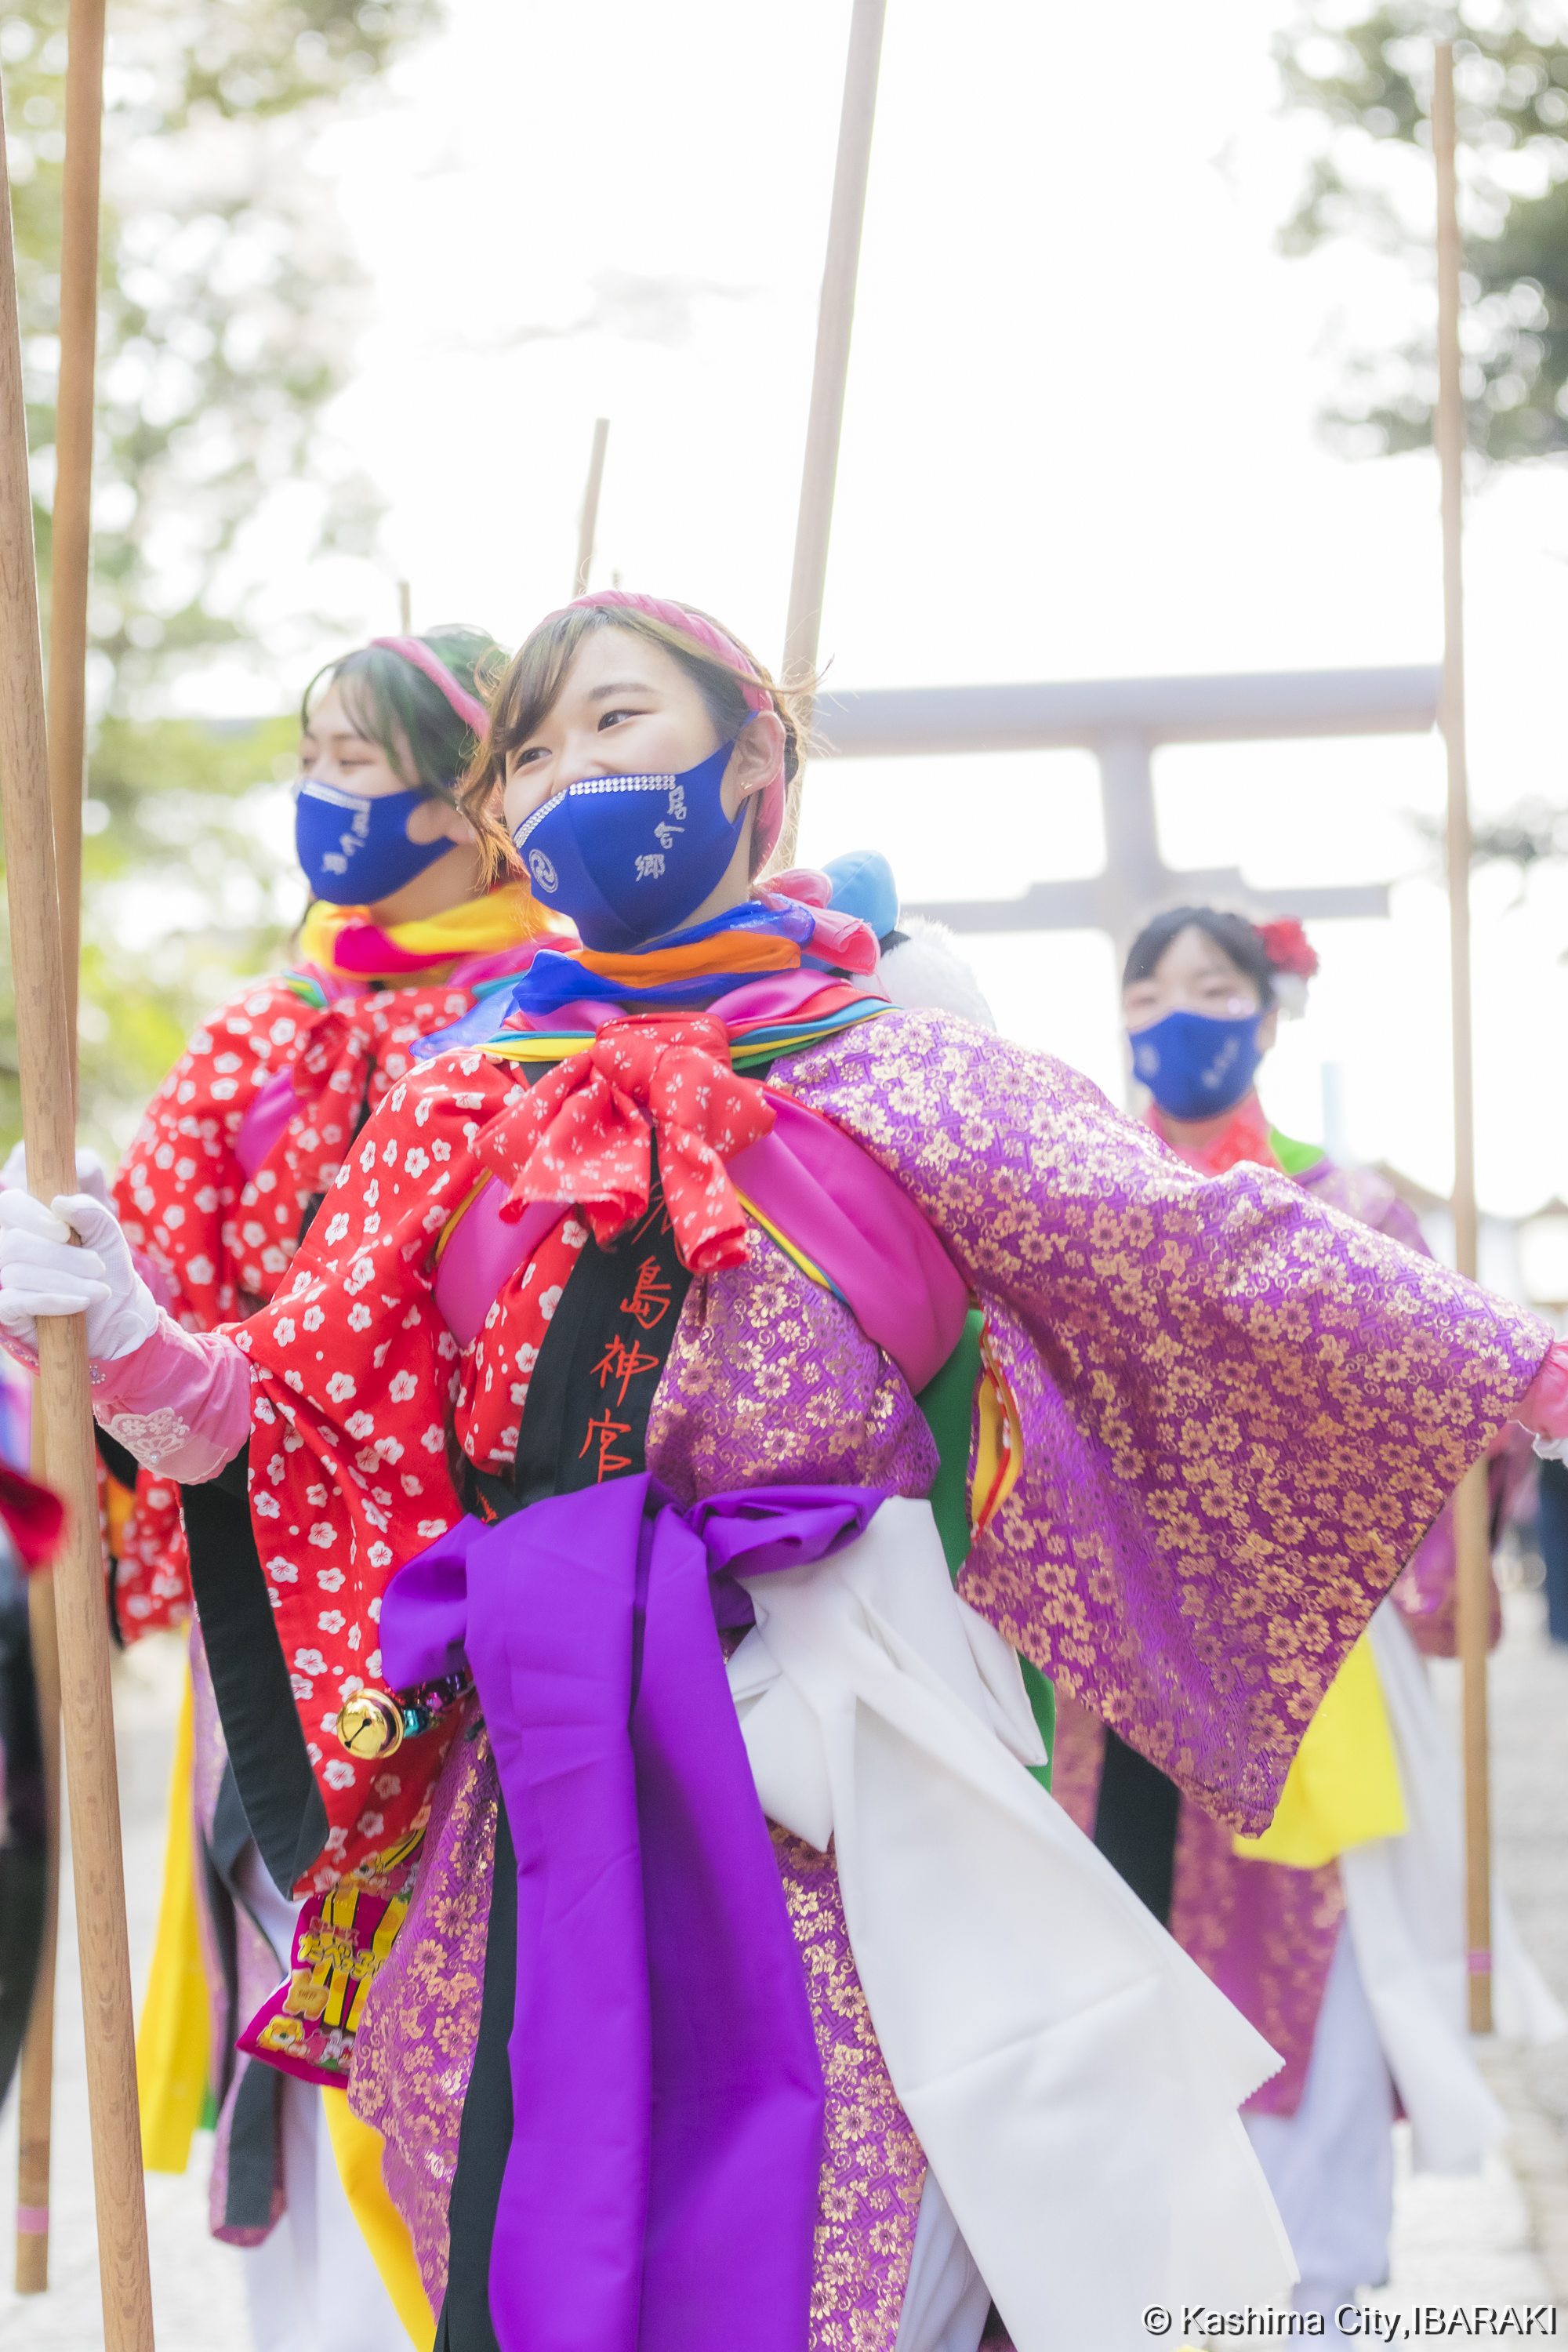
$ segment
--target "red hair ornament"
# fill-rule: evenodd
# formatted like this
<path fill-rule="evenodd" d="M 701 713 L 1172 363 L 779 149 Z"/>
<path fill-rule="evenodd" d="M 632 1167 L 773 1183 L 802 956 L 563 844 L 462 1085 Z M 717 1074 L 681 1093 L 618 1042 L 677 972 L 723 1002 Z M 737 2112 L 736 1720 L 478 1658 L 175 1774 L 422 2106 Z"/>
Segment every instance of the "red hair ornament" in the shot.
<path fill-rule="evenodd" d="M 1298 918 L 1283 918 L 1255 927 L 1270 967 L 1276 1000 L 1289 1017 L 1300 1017 L 1306 1010 L 1307 984 L 1320 971 L 1320 960 Z"/>

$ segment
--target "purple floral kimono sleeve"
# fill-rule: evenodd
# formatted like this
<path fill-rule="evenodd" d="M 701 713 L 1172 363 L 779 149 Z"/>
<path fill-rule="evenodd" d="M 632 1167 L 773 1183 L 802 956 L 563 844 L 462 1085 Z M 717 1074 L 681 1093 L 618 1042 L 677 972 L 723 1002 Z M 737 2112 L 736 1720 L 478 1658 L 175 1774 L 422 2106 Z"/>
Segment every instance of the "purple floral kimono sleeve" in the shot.
<path fill-rule="evenodd" d="M 1316 1200 L 1285 1175 L 1244 1164 L 1217 1180 L 1196 1175 L 1073 1069 L 938 1012 L 871 1020 L 774 1071 L 774 1078 L 837 1122 L 902 1182 L 941 1234 L 986 1313 L 990 1348 L 1011 1389 L 1024 1438 L 1022 1474 L 965 1565 L 963 1596 L 1005 1635 L 1225 1822 L 1256 1832 L 1270 1819 L 1291 1755 L 1339 1664 L 1460 1476 L 1524 1395 L 1552 1340 L 1540 1320 Z"/>

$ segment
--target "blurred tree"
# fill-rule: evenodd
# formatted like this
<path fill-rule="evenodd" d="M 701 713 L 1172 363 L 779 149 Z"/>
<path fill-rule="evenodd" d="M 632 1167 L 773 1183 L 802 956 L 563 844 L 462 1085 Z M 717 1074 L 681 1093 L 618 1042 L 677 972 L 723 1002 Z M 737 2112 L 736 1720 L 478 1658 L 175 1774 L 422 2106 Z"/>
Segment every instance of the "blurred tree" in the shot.
<path fill-rule="evenodd" d="M 368 552 L 376 524 L 374 493 L 324 446 L 321 410 L 343 381 L 363 298 L 328 184 L 310 170 L 310 143 L 328 121 L 360 103 L 400 52 L 439 21 L 438 0 L 113 0 L 108 25 L 90 698 L 100 717 L 89 761 L 81 1013 L 83 1136 L 111 1150 L 202 1014 L 248 974 L 275 963 L 301 899 L 279 802 L 294 727 L 289 718 L 233 731 L 155 716 L 174 676 L 246 632 L 246 579 L 236 541 L 271 492 L 305 488 L 306 526 L 317 551 Z M 47 608 L 56 382 L 67 0 L 29 0 L 0 15 L 0 33 L 41 584 Z M 0 969 L 0 1150 L 18 1130 L 8 954 Z"/>
<path fill-rule="evenodd" d="M 1475 865 L 1512 864 L 1523 877 L 1537 864 L 1557 862 L 1568 856 L 1568 810 L 1534 795 L 1493 817 L 1472 824 L 1472 861 Z M 1411 812 L 1406 818 L 1413 830 L 1431 846 L 1431 872 L 1435 878 L 1446 871 L 1446 825 L 1442 821 Z"/>
<path fill-rule="evenodd" d="M 1430 149 L 1426 110 L 1434 40 L 1453 39 L 1464 181 L 1466 383 L 1471 444 L 1488 460 L 1509 461 L 1568 448 L 1568 16 L 1561 5 L 1529 5 L 1527 0 L 1465 0 L 1458 8 L 1397 0 L 1348 23 L 1331 0 L 1321 0 L 1278 37 L 1277 53 L 1289 105 L 1317 112 L 1326 133 L 1301 198 L 1280 239 L 1287 253 L 1308 254 L 1330 238 L 1352 234 L 1431 271 L 1431 202 L 1427 173 L 1413 182 L 1396 169 L 1397 152 Z M 1391 454 L 1430 444 L 1436 397 L 1435 339 L 1352 358 L 1345 394 L 1324 420 L 1354 450 Z"/>
<path fill-rule="evenodd" d="M 110 717 L 100 724 L 90 760 L 85 816 L 82 966 L 79 1021 L 81 1136 L 110 1158 L 128 1139 L 142 1103 L 178 1055 L 200 1018 L 252 974 L 278 966 L 305 897 L 291 851 L 288 777 L 297 730 L 291 717 L 226 729 L 190 719 L 140 721 Z M 9 955 L 4 900 L 0 895 L 0 1140 L 6 1149 L 20 1131 Z"/>
<path fill-rule="evenodd" d="M 317 484 L 316 545 L 364 552 L 376 520 L 370 487 L 350 472 L 324 478 L 319 425 L 323 404 L 340 386 L 361 315 L 361 288 L 327 184 L 310 170 L 309 142 L 329 119 L 353 105 L 406 45 L 437 23 L 439 0 L 345 6 L 342 0 L 114 0 L 108 41 L 92 630 L 100 707 L 146 708 L 139 689 L 244 629 L 243 596 L 224 574 L 237 535 L 269 491 L 300 480 Z M 28 404 L 43 567 L 47 578 L 58 295 L 58 268 L 68 0 L 31 0 L 0 19 Z"/>

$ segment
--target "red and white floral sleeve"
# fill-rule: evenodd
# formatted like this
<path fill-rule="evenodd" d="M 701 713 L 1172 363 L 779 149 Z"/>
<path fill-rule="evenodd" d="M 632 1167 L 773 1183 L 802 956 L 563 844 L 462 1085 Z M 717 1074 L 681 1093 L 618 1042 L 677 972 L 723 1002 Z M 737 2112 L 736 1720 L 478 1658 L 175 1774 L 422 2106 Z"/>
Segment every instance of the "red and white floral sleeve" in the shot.
<path fill-rule="evenodd" d="M 205 1330 L 273 1296 L 295 1255 L 308 1203 L 334 1182 L 363 1108 L 374 1108 L 410 1070 L 412 1044 L 460 1017 L 473 1003 L 472 992 L 447 983 L 356 992 L 323 1008 L 310 1006 L 281 979 L 258 983 L 209 1021 L 155 1097 L 116 1180 L 116 1204 L 129 1236 L 148 1249 L 171 1280 L 171 1310 L 188 1328 Z M 143 1471 L 120 1543 L 116 1564 L 116 1610 L 125 1640 L 184 1621 L 190 1611 L 188 1570 L 178 1489 Z M 292 1074 L 300 1105 L 248 1178 L 234 1148 L 245 1118 L 262 1087 L 287 1071 Z"/>
<path fill-rule="evenodd" d="M 251 1516 L 279 1633 L 330 1826 L 326 1848 L 307 1883 L 321 1887 L 351 1870 L 374 1878 L 380 1856 L 420 1826 L 446 1735 L 439 1727 L 405 1744 L 389 1769 L 347 1757 L 334 1736 L 337 1709 L 355 1689 L 383 1684 L 377 1621 L 391 1572 L 442 1533 L 462 1512 L 448 1473 L 446 1444 L 459 1351 L 432 1298 L 433 1253 L 442 1226 L 467 1198 L 481 1173 L 473 1145 L 478 1132 L 519 1090 L 514 1074 L 473 1055 L 447 1056 L 395 1087 L 355 1142 L 279 1294 L 237 1335 L 256 1366 L 249 1466 Z"/>
<path fill-rule="evenodd" d="M 189 1330 L 207 1331 L 244 1312 L 235 1253 L 225 1233 L 247 1181 L 234 1152 L 239 1128 L 260 1089 L 292 1060 L 316 1016 L 279 978 L 259 982 L 220 1010 L 201 1028 L 153 1097 L 114 1181 L 114 1202 L 128 1240 L 152 1256 L 173 1292 L 170 1312 Z M 263 1262 L 274 1280 L 284 1273 L 289 1258 L 274 1243 Z"/>

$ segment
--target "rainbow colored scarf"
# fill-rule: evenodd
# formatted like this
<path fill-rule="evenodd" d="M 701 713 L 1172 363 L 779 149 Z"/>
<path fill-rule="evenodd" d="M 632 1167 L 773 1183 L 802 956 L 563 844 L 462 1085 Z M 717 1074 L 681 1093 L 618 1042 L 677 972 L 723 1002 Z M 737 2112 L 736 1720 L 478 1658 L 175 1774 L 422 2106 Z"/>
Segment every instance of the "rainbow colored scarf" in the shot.
<path fill-rule="evenodd" d="M 467 900 L 435 916 L 385 927 L 374 923 L 367 908 L 313 902 L 306 914 L 300 939 L 301 961 L 333 979 L 350 982 L 396 981 L 474 959 L 507 958 L 507 966 L 489 976 L 509 978 L 517 971 L 513 952 L 533 940 L 549 938 L 564 942 L 574 936 L 535 902 L 525 882 L 513 877 L 479 898 Z"/>
<path fill-rule="evenodd" d="M 466 1017 L 416 1048 L 422 1060 L 453 1049 L 507 1051 L 548 1038 L 581 1038 L 610 1013 L 643 1013 L 700 1010 L 753 983 L 793 974 L 819 975 L 821 992 L 833 996 L 837 1013 L 851 1000 L 871 1010 L 887 1009 L 879 988 L 862 989 L 837 975 L 876 971 L 878 942 L 867 926 L 847 916 L 769 893 L 677 934 L 637 954 L 611 954 L 581 948 L 541 948 L 521 978 L 479 988 L 479 1000 Z"/>

